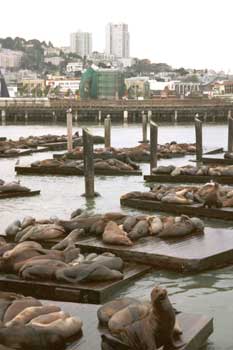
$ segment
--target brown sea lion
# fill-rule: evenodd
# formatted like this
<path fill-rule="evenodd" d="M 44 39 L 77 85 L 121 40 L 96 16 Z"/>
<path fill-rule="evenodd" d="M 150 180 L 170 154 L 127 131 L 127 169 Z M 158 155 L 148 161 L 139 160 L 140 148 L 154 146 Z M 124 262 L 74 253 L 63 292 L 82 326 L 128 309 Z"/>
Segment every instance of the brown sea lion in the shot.
<path fill-rule="evenodd" d="M 66 237 L 60 242 L 56 244 L 52 247 L 52 249 L 59 250 L 63 250 L 69 246 L 70 245 L 74 245 L 80 238 L 84 236 L 85 232 L 83 229 L 76 229 L 72 231 L 71 230 L 70 234 Z"/>
<path fill-rule="evenodd" d="M 173 336 L 174 336 L 175 320 L 175 312 L 168 298 L 166 289 L 159 287 L 154 287 L 151 293 L 151 307 L 148 312 L 145 311 L 145 317 L 135 318 L 134 313 L 129 312 L 128 317 L 129 321 L 131 315 L 131 321 L 126 326 L 121 328 L 120 333 L 120 337 L 131 349 L 138 350 L 144 349 L 151 350 L 157 349 L 162 346 L 166 349 L 172 349 L 177 347 L 174 343 Z M 179 344 L 178 348 L 183 345 Z M 109 322 L 111 322 L 111 318 Z"/>
<path fill-rule="evenodd" d="M 126 217 L 123 223 L 123 230 L 128 233 L 131 231 L 136 224 L 137 222 L 137 217 L 135 216 L 130 216 Z"/>
<path fill-rule="evenodd" d="M 65 235 L 65 231 L 61 225 L 53 224 L 48 224 L 42 225 L 38 224 L 36 225 L 31 227 L 31 230 L 29 231 L 20 238 L 19 242 L 22 242 L 28 240 L 43 241 L 52 239 L 59 238 Z"/>
<path fill-rule="evenodd" d="M 26 324 L 37 317 L 41 315 L 47 314 L 60 311 L 60 307 L 55 305 L 44 305 L 42 306 L 28 307 L 15 316 L 13 319 L 5 324 L 6 327 L 19 326 L 25 325 Z"/>
<path fill-rule="evenodd" d="M 142 220 L 138 222 L 137 223 L 133 228 L 128 234 L 128 236 L 131 240 L 135 240 L 140 238 L 143 237 L 147 236 L 149 233 L 149 224 L 147 220 Z"/>
<path fill-rule="evenodd" d="M 153 216 L 148 218 L 149 230 L 149 234 L 153 235 L 157 235 L 158 233 L 162 231 L 163 227 L 163 223 L 161 219 L 159 219 L 161 218 L 157 216 Z"/>
<path fill-rule="evenodd" d="M 28 280 L 52 280 L 56 279 L 56 271 L 61 268 L 66 268 L 67 266 L 68 265 L 61 261 L 48 259 L 43 259 L 45 260 L 34 260 L 30 262 L 30 261 L 26 263 L 20 268 L 19 273 L 19 274 L 23 279 Z"/>
<path fill-rule="evenodd" d="M 133 244 L 131 240 L 128 238 L 127 233 L 120 229 L 116 223 L 112 221 L 109 221 L 105 228 L 102 238 L 104 243 L 114 244 L 121 245 L 125 245 L 129 246 Z"/>
<path fill-rule="evenodd" d="M 7 347 L 12 347 L 13 349 L 22 350 L 65 350 L 65 342 L 63 337 L 57 333 L 55 333 L 48 329 L 36 328 L 32 326 L 16 326 L 14 327 L 6 327 L 0 328 L 0 344 L 1 344 Z"/>
<path fill-rule="evenodd" d="M 211 183 L 205 188 L 205 192 L 203 195 L 203 192 L 199 192 L 199 196 L 200 194 L 203 201 L 203 207 L 207 207 L 210 208 L 214 207 L 219 208 L 222 206 L 220 195 L 220 187 L 218 183 Z M 204 189 L 203 190 L 204 192 Z"/>
<path fill-rule="evenodd" d="M 62 281 L 70 283 L 84 282 L 93 281 L 101 281 L 116 280 L 123 279 L 123 274 L 119 271 L 111 269 L 104 265 L 99 263 L 94 263 L 88 264 L 82 263 L 82 264 L 68 268 L 62 269 L 58 269 L 56 272 L 56 278 L 58 281 Z"/>
<path fill-rule="evenodd" d="M 21 222 L 18 220 L 16 220 L 8 226 L 5 231 L 6 236 L 11 237 L 9 238 L 14 238 L 17 233 L 17 232 L 21 230 Z"/>
<path fill-rule="evenodd" d="M 12 302 L 12 303 L 7 309 L 3 318 L 3 322 L 6 323 L 12 320 L 15 316 L 28 307 L 35 306 L 42 306 L 41 302 L 34 298 L 30 297 L 24 297 L 26 298 L 16 300 Z"/>
<path fill-rule="evenodd" d="M 104 326 L 106 326 L 108 323 L 111 317 L 117 312 L 123 309 L 131 304 L 135 304 L 140 303 L 137 299 L 131 298 L 121 298 L 114 300 L 107 303 L 100 307 L 97 312 L 97 316 L 100 324 Z"/>
<path fill-rule="evenodd" d="M 190 218 L 184 215 L 180 215 L 182 216 L 177 219 L 176 219 L 169 224 L 168 222 L 165 224 L 163 229 L 159 234 L 158 236 L 161 238 L 178 237 L 182 237 L 192 233 L 195 229 L 195 225 L 194 224 L 190 219 Z"/>
<path fill-rule="evenodd" d="M 28 216 L 24 218 L 21 225 L 22 230 L 31 225 L 34 225 L 36 220 L 34 220 L 36 219 L 30 216 Z"/>
<path fill-rule="evenodd" d="M 59 320 L 63 320 L 70 316 L 69 313 L 66 313 L 60 310 L 59 310 L 52 312 L 43 314 L 36 317 L 32 319 L 31 320 L 29 323 L 31 325 L 47 325 L 52 322 Z"/>
<path fill-rule="evenodd" d="M 54 321 L 49 322 L 46 324 L 38 322 L 39 321 L 32 320 L 31 324 L 36 330 L 39 329 L 45 329 L 49 331 L 54 334 L 60 335 L 65 340 L 70 338 L 71 337 L 79 334 L 81 330 L 82 326 L 82 321 L 77 317 L 73 317 L 69 316 L 64 318 L 63 317 L 58 319 Z M 48 314 L 48 316 L 50 315 L 52 314 Z"/>

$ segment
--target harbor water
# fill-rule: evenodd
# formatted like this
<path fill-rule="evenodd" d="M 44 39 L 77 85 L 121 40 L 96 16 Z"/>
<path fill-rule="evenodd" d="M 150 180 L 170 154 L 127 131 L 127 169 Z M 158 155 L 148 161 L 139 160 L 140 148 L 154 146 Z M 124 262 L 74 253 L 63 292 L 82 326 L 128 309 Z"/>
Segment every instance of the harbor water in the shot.
<path fill-rule="evenodd" d="M 84 178 L 72 176 L 17 176 L 14 171 L 14 167 L 17 161 L 21 165 L 28 164 L 36 160 L 52 158 L 53 153 L 63 153 L 64 151 L 59 152 L 51 152 L 37 153 L 19 158 L 0 159 L 0 179 L 7 181 L 18 179 L 22 184 L 31 188 L 41 190 L 41 195 L 36 197 L 14 198 L 0 201 L 0 233 L 4 233 L 6 226 L 15 219 L 21 219 L 27 215 L 35 216 L 39 218 L 57 217 L 65 219 L 69 218 L 72 211 L 80 207 L 98 212 L 116 211 L 123 210 L 129 212 L 135 212 L 136 210 L 120 207 L 120 195 L 130 191 L 140 191 L 146 188 L 142 176 L 109 177 L 105 176 L 96 176 L 94 189 L 102 195 L 94 200 L 87 200 L 81 196 L 84 192 Z M 233 335 L 232 331 L 233 319 L 233 266 L 224 268 L 193 275 L 184 275 L 173 272 L 154 270 L 136 282 L 131 282 L 129 286 L 116 295 L 132 296 L 142 298 L 148 298 L 151 290 L 155 284 L 159 284 L 167 288 L 172 301 L 178 310 L 189 312 L 202 313 L 214 317 L 214 333 L 209 339 L 206 349 L 211 350 L 233 350 Z M 6 137 L 12 139 L 17 139 L 21 136 L 52 134 L 61 135 L 67 133 L 65 124 L 52 124 L 42 125 L 28 124 L 0 125 L 0 137 Z M 112 124 L 112 147 L 135 147 L 142 138 L 141 124 Z M 172 142 L 195 142 L 195 132 L 193 124 L 160 124 L 159 129 L 159 143 Z M 203 144 L 205 150 L 222 147 L 226 148 L 227 142 L 227 124 L 205 124 L 203 130 Z M 88 127 L 94 135 L 104 135 L 103 124 L 79 124 L 75 123 L 72 130 L 81 132 L 82 127 Z M 187 164 L 192 155 L 180 158 L 161 160 L 159 164 L 172 164 L 182 165 Z M 215 227 L 231 227 L 233 224 L 214 220 L 208 220 L 205 225 Z M 149 174 L 149 164 L 140 164 L 144 174 Z"/>

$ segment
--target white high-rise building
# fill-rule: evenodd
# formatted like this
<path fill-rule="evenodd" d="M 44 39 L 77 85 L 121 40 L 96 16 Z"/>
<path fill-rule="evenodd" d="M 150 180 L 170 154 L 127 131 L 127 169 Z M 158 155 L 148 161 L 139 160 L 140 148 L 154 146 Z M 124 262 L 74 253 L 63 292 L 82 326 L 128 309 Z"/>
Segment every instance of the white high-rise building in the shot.
<path fill-rule="evenodd" d="M 107 55 L 114 55 L 118 58 L 128 58 L 129 56 L 129 38 L 128 25 L 124 23 L 117 24 L 109 23 L 106 27 L 106 48 L 105 50 Z"/>
<path fill-rule="evenodd" d="M 70 38 L 70 44 L 71 52 L 76 53 L 82 57 L 87 56 L 89 56 L 92 52 L 92 34 L 93 33 L 77 31 L 79 32 L 71 33 Z"/>

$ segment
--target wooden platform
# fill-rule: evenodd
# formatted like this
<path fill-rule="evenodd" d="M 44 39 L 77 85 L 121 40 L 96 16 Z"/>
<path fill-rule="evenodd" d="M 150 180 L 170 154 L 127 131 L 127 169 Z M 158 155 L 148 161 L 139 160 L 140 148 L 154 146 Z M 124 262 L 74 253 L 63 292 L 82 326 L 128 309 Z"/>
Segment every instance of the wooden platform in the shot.
<path fill-rule="evenodd" d="M 233 263 L 233 229 L 220 229 L 206 227 L 205 234 L 197 235 L 192 235 L 178 239 L 177 238 L 169 239 L 161 239 L 157 237 L 148 237 L 142 238 L 134 243 L 132 247 L 105 244 L 100 240 L 96 238 L 91 238 L 77 242 L 77 246 L 81 248 L 83 252 L 93 252 L 102 253 L 106 251 L 110 251 L 125 260 L 139 262 L 167 270 L 174 270 L 180 272 L 197 272 L 210 269 L 215 269 L 222 266 Z"/>
<path fill-rule="evenodd" d="M 36 191 L 22 192 L 23 191 L 19 192 L 9 192 L 7 193 L 8 192 L 1 193 L 0 191 L 0 199 L 3 199 L 17 197 L 26 197 L 38 195 L 40 194 L 40 190 L 34 190 Z"/>
<path fill-rule="evenodd" d="M 106 329 L 101 329 L 98 324 L 97 313 L 99 306 L 93 305 L 83 304 L 63 303 L 62 305 L 59 303 L 54 303 L 61 307 L 64 312 L 68 312 L 74 316 L 78 316 L 83 322 L 83 336 L 78 340 L 68 345 L 67 350 L 101 350 L 101 334 L 107 333 Z M 213 332 L 213 318 L 199 314 L 181 313 L 176 316 L 183 330 L 183 334 L 181 340 L 185 345 L 178 349 L 182 350 L 198 350 L 207 342 L 208 338 Z M 157 350 L 162 350 L 161 348 Z"/>
<path fill-rule="evenodd" d="M 223 208 L 203 208 L 203 204 L 184 205 L 180 204 L 168 203 L 152 200 L 135 199 L 121 199 L 121 205 L 129 207 L 143 210 L 156 211 L 168 212 L 179 215 L 184 214 L 193 216 L 193 215 L 197 216 L 226 220 L 233 220 L 233 208 L 229 207 Z"/>
<path fill-rule="evenodd" d="M 17 166 L 16 165 L 15 170 L 18 174 L 29 175 L 27 174 L 34 175 L 61 175 L 72 176 L 77 175 L 82 176 L 84 175 L 83 171 L 77 168 L 73 167 L 55 167 L 43 166 L 39 167 L 23 166 Z M 142 175 L 142 171 L 137 170 L 131 171 L 118 171 L 107 169 L 95 169 L 95 173 L 96 175 L 117 176 L 123 176 L 127 175 L 138 176 Z"/>
<path fill-rule="evenodd" d="M 170 183 L 206 183 L 211 181 L 212 180 L 219 183 L 224 184 L 233 184 L 233 176 L 219 176 L 199 175 L 176 175 L 178 176 L 164 175 L 161 174 L 157 175 L 145 175 L 143 179 L 147 182 Z"/>
<path fill-rule="evenodd" d="M 13 158 L 23 156 L 29 155 L 33 152 L 32 149 L 24 149 L 20 150 L 18 153 L 10 154 L 3 154 L 5 153 L 1 154 L 0 152 L 0 158 Z"/>
<path fill-rule="evenodd" d="M 100 304 L 110 299 L 112 293 L 119 291 L 121 288 L 126 286 L 131 280 L 138 278 L 150 270 L 150 267 L 141 264 L 131 263 L 126 263 L 124 269 L 124 279 L 118 281 L 98 282 L 90 282 L 73 284 L 71 283 L 60 283 L 52 281 L 29 281 L 20 279 L 17 275 L 13 275 L 9 274 L 5 275 L 0 274 L 0 290 L 5 291 L 11 291 L 23 294 L 24 295 L 30 295 L 39 298 L 63 301 L 69 301 L 83 303 L 89 303 Z"/>
<path fill-rule="evenodd" d="M 202 157 L 202 163 L 205 164 L 222 165 L 233 165 L 233 159 L 230 159 L 224 158 L 224 154 L 223 154 L 216 157 L 217 156 L 209 157 Z"/>

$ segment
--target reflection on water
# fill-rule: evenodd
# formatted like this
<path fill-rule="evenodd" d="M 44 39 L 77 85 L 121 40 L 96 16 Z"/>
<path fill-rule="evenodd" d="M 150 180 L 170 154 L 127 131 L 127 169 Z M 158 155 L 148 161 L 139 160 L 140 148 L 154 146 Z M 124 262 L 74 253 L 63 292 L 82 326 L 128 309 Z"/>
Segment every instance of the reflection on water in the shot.
<path fill-rule="evenodd" d="M 21 219 L 27 215 L 34 215 L 38 218 L 57 216 L 63 218 L 68 218 L 72 211 L 80 207 L 100 212 L 121 210 L 119 202 L 119 197 L 126 192 L 137 190 L 145 190 L 146 187 L 141 176 L 112 177 L 96 176 L 95 189 L 101 196 L 91 200 L 81 196 L 84 192 L 84 177 L 40 176 L 16 176 L 13 169 L 17 159 L 0 159 L 0 178 L 6 180 L 19 179 L 21 183 L 33 189 L 41 189 L 41 195 L 36 197 L 20 198 L 14 198 L 0 201 L 0 233 L 4 231 L 8 223 L 17 218 Z M 233 346 L 232 326 L 233 322 L 233 276 L 232 267 L 226 268 L 194 275 L 181 275 L 173 272 L 155 271 L 148 274 L 138 281 L 130 283 L 128 287 L 120 295 L 129 295 L 142 298 L 148 298 L 151 288 L 158 283 L 167 287 L 176 308 L 183 311 L 204 313 L 214 317 L 214 333 L 207 346 L 207 350 L 232 350 Z M 66 129 L 64 124 L 56 125 L 12 125 L 0 126 L 0 136 L 16 139 L 22 136 L 49 134 L 65 134 Z M 112 128 L 112 145 L 116 147 L 121 146 L 135 146 L 142 136 L 141 124 L 114 124 Z M 159 130 L 159 142 L 163 143 L 175 140 L 179 142 L 195 142 L 194 125 L 178 125 L 160 125 Z M 223 124 L 216 125 L 212 124 L 204 127 L 203 136 L 203 142 L 206 148 L 226 147 L 227 139 L 227 127 Z M 20 164 L 27 164 L 33 161 L 52 157 L 52 152 L 46 152 L 20 158 Z M 215 220 L 206 220 L 207 226 L 220 227 L 229 227 L 233 225 Z M 94 134 L 104 135 L 103 124 L 91 126 L 86 124 Z M 180 165 L 188 162 L 192 157 L 188 156 L 183 158 L 175 158 L 172 162 Z M 149 164 L 140 164 L 144 174 L 149 173 Z M 74 131 L 78 130 L 85 125 L 74 124 Z M 163 160 L 160 164 L 170 164 L 172 160 Z M 125 212 L 135 212 L 136 210 L 124 208 Z"/>

